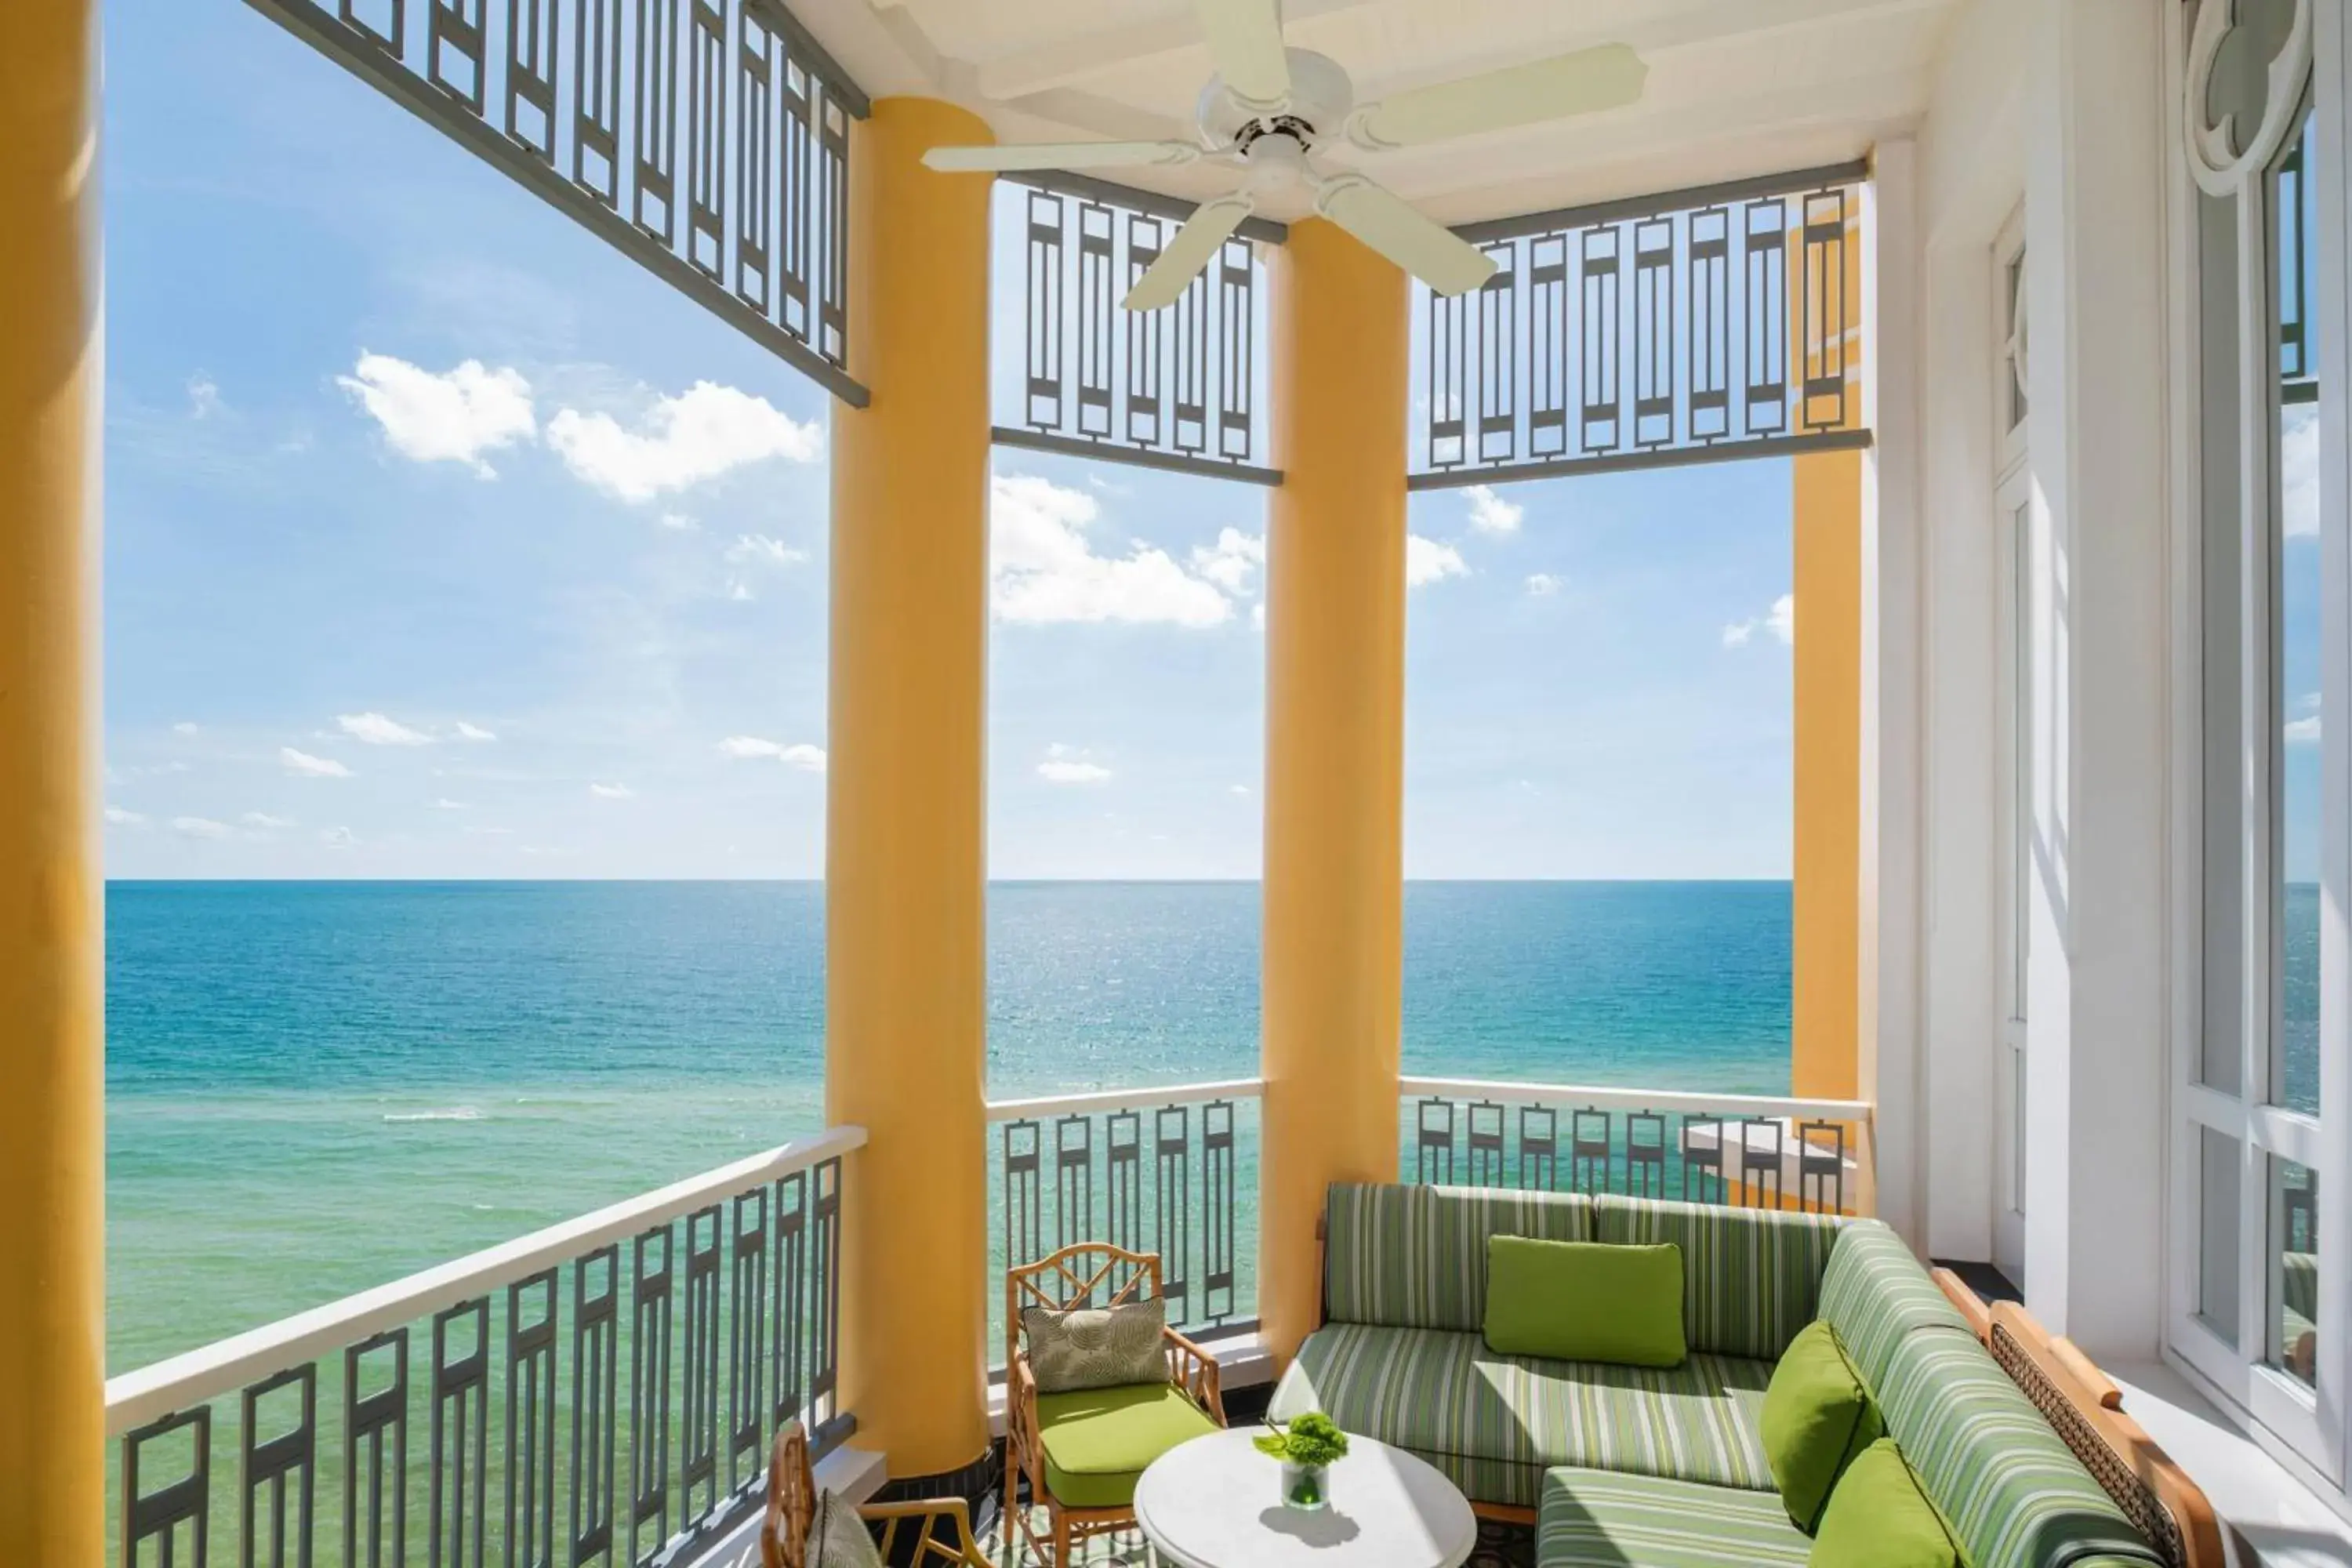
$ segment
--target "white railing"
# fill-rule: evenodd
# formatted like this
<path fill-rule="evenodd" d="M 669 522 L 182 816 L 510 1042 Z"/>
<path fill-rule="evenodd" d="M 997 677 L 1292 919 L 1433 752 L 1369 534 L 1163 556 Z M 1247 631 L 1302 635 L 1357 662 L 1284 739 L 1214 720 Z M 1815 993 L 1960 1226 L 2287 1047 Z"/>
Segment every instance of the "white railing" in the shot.
<path fill-rule="evenodd" d="M 1402 1152 L 1406 1179 L 1424 1183 L 1543 1188 L 1846 1213 L 1870 1213 L 1874 1203 L 1874 1107 L 1863 1100 L 1413 1077 L 1400 1079 Z"/>
<path fill-rule="evenodd" d="M 991 1101 L 986 1110 L 995 1136 L 990 1171 L 991 1273 L 1001 1284 L 990 1294 L 991 1346 L 1003 1346 L 1003 1271 L 1081 1240 L 1103 1240 L 1160 1256 L 1171 1322 L 1200 1333 L 1244 1330 L 1255 1324 L 1255 1191 L 1262 1079 L 1248 1079 Z"/>
<path fill-rule="evenodd" d="M 862 1128 L 836 1128 L 110 1380 L 107 1432 L 120 1442 L 112 1543 L 121 1563 L 162 1560 L 406 1562 L 418 1534 L 435 1561 L 651 1563 L 735 1524 L 754 1500 L 769 1443 L 782 1422 L 799 1418 L 835 1441 L 848 1424 L 835 1405 L 843 1158 L 866 1142 Z M 214 1426 L 224 1426 L 235 1465 L 215 1462 Z M 421 1465 L 410 1437 L 425 1427 Z"/>

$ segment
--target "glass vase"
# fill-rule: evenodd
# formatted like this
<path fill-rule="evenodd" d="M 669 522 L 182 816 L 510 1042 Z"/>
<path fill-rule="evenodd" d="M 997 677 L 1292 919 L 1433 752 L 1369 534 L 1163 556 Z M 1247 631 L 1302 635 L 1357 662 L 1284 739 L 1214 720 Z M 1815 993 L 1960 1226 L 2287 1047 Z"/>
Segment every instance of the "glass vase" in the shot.
<path fill-rule="evenodd" d="M 1322 1510 L 1328 1503 L 1328 1467 L 1324 1465 L 1306 1465 L 1285 1459 L 1281 1465 L 1282 1497 L 1285 1507 L 1303 1511 Z"/>

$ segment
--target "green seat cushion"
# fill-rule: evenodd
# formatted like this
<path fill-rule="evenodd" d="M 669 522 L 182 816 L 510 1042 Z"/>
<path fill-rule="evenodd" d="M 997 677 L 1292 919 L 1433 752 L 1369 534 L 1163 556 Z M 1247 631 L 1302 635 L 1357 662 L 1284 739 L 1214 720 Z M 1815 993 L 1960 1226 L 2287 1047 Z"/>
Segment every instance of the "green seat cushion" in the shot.
<path fill-rule="evenodd" d="M 1900 1237 L 1881 1221 L 1856 1220 L 1841 1226 L 1822 1277 L 1817 1311 L 1832 1326 L 1866 1383 L 1877 1389 L 1886 1374 L 1896 1343 L 1916 1328 L 1937 1328 L 1973 1337 L 1969 1325 Z"/>
<path fill-rule="evenodd" d="M 1873 1398 L 1828 1321 L 1817 1321 L 1800 1332 L 1774 1370 L 1761 1409 L 1760 1434 L 1768 1461 L 1791 1521 L 1801 1530 L 1811 1534 L 1842 1472 L 1884 1435 L 1884 1424 Z"/>
<path fill-rule="evenodd" d="M 1659 1368 L 1678 1366 L 1687 1354 L 1682 1329 L 1683 1272 L 1679 1249 L 1671 1245 L 1643 1247 L 1553 1241 L 1499 1235 L 1488 1238 L 1487 1300 L 1482 1335 L 1490 1350 L 1507 1354 Z"/>
<path fill-rule="evenodd" d="M 1832 1215 L 1700 1205 L 1603 1194 L 1595 1200 L 1596 1240 L 1621 1245 L 1674 1244 L 1681 1249 L 1685 1281 L 1684 1331 L 1691 1351 L 1776 1362 L 1800 1330 L 1816 1317 L 1822 1278 L 1844 1220 Z"/>
<path fill-rule="evenodd" d="M 1567 1241 L 1594 1240 L 1591 1198 L 1581 1194 L 1401 1184 L 1334 1184 L 1328 1191 L 1325 1243 L 1327 1316 L 1330 1321 L 1478 1331 L 1486 1315 L 1487 1238 L 1497 1234 Z"/>
<path fill-rule="evenodd" d="M 1217 1430 L 1214 1422 L 1175 1386 L 1163 1383 L 1038 1395 L 1037 1417 L 1049 1490 L 1064 1505 L 1079 1508 L 1129 1507 L 1144 1468 L 1179 1444 Z"/>
<path fill-rule="evenodd" d="M 1510 1356 L 1495 1352 L 1476 1333 L 1332 1323 L 1308 1336 L 1276 1395 L 1276 1417 L 1318 1408 L 1345 1429 L 1412 1450 L 1444 1473 L 1475 1502 L 1536 1507 L 1546 1468 L 1567 1466 L 1666 1477 L 1762 1491 L 1771 1508 L 1780 1507 L 1758 1433 L 1760 1406 L 1772 1368 L 1762 1363 L 1695 1353 L 1675 1369 L 1656 1369 Z"/>
<path fill-rule="evenodd" d="M 1537 1537 L 1537 1568 L 1722 1568 L 1734 1564 L 1770 1568 L 1803 1568 L 1813 1542 L 1794 1528 L 1773 1494 L 1601 1470 L 1558 1467 L 1543 1479 Z"/>
<path fill-rule="evenodd" d="M 2078 1568 L 2083 1559 L 2103 1555 L 2154 1563 L 2161 1560 L 2033 1405 L 1972 1335 L 1924 1330 L 1905 1335 L 1895 1347 L 1886 1374 L 1871 1384 L 1890 1435 L 1951 1527 L 1969 1568 Z"/>
<path fill-rule="evenodd" d="M 1832 1494 L 1814 1540 L 1808 1568 L 1961 1568 L 1963 1559 L 1956 1540 L 1892 1438 L 1879 1438 L 1853 1460 Z"/>

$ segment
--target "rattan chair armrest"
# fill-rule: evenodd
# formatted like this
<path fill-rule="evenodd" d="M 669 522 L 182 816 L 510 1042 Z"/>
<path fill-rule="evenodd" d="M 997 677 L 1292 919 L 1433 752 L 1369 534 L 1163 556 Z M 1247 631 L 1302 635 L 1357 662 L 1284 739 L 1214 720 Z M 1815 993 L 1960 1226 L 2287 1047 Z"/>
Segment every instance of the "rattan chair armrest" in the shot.
<path fill-rule="evenodd" d="M 1178 1380 L 1186 1392 L 1222 1427 L 1225 1423 L 1221 1393 L 1221 1368 L 1215 1357 L 1196 1342 L 1171 1327 L 1163 1327 L 1163 1334 L 1175 1357 Z"/>

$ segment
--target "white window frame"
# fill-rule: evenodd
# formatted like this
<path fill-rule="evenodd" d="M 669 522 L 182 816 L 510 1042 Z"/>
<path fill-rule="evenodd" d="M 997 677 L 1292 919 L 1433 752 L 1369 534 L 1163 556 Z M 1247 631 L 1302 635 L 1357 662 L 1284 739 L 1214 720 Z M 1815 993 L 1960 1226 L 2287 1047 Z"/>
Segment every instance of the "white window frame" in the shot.
<path fill-rule="evenodd" d="M 2292 38 L 2272 81 L 2270 111 L 2242 154 L 2235 155 L 2201 122 L 2214 22 L 2235 10 L 2228 0 L 2206 0 L 2191 37 L 2178 20 L 2169 50 L 2179 91 L 2169 96 L 2179 128 L 2173 247 L 2183 349 L 2174 538 L 2191 563 L 2202 559 L 2201 439 L 2197 217 L 2200 192 L 2236 202 L 2240 570 L 2238 751 L 2243 762 L 2238 799 L 2265 803 L 2241 821 L 2240 1094 L 2203 1086 L 2202 1009 L 2192 983 L 2178 1005 L 2170 1142 L 2167 1352 L 2216 1391 L 2278 1456 L 2320 1484 L 2343 1491 L 2352 1422 L 2347 1401 L 2347 1270 L 2345 1178 L 2352 1173 L 2352 1067 L 2346 1044 L 2352 1023 L 2352 459 L 2347 453 L 2347 295 L 2352 295 L 2352 247 L 2347 247 L 2347 89 L 2352 89 L 2352 0 L 2299 0 Z M 2279 970 L 2271 875 L 2279 843 L 2273 773 L 2284 711 L 2271 616 L 2279 485 L 2273 300 L 2278 264 L 2270 246 L 2269 175 L 2309 101 L 2321 178 L 2309 330 L 2321 373 L 2322 762 L 2320 1114 L 2315 1117 L 2270 1104 Z M 2274 1156 L 2309 1168 L 2319 1184 L 2319 1335 L 2315 1391 L 2271 1364 L 2276 1353 L 2278 1271 L 2272 1264 L 2270 1163 Z M 2230 1345 L 2199 1318 L 2202 1129 L 2231 1138 L 2239 1149 L 2237 1345 Z M 2202 844 L 2204 802 L 2201 679 L 2192 672 L 2179 712 L 2188 741 L 2174 761 L 2189 809 L 2176 845 Z M 2203 972 L 2198 854 L 2185 855 L 2176 938 L 2191 977 Z M 2193 605 L 2182 626 L 2196 673 L 2204 620 Z"/>
<path fill-rule="evenodd" d="M 1999 613 L 1996 763 L 2003 871 L 1998 879 L 1997 942 L 1998 1035 L 1992 1046 L 1990 1206 L 1993 1262 L 2020 1288 L 2024 1284 L 2026 973 L 2031 931 L 2032 703 L 2032 607 L 2033 481 L 2029 458 L 2029 416 L 2021 410 L 2028 359 L 2030 320 L 2026 312 L 2024 213 L 2021 205 L 1998 235 L 1990 253 L 1996 342 L 1992 429 L 1998 433 L 1993 489 Z"/>

